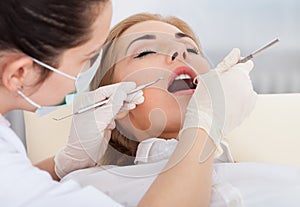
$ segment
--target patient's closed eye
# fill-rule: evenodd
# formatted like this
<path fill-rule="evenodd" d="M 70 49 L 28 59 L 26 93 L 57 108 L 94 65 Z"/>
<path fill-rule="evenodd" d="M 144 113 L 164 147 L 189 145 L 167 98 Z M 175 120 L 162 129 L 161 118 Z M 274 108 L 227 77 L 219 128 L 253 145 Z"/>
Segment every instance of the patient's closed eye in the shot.
<path fill-rule="evenodd" d="M 157 53 L 155 51 L 147 50 L 140 52 L 133 58 L 141 58 L 150 54 L 152 54 Z"/>
<path fill-rule="evenodd" d="M 141 58 L 146 56 L 150 54 L 153 54 L 158 53 L 153 50 L 147 49 L 148 50 L 144 50 L 137 53 L 138 54 L 133 57 L 136 58 Z M 189 53 L 192 53 L 198 55 L 199 53 L 198 49 L 196 48 L 188 48 L 185 50 Z"/>
<path fill-rule="evenodd" d="M 187 52 L 196 54 L 197 56 L 199 54 L 199 50 L 196 48 L 187 48 Z"/>

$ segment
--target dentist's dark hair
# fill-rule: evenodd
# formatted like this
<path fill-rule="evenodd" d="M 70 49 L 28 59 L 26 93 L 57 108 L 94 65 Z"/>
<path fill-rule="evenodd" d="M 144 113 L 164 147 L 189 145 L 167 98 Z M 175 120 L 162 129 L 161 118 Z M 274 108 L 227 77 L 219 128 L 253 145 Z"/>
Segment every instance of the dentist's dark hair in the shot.
<path fill-rule="evenodd" d="M 97 16 L 97 15 L 108 0 L 0 0 L 0 53 L 4 51 L 13 51 L 20 52 L 44 62 L 57 68 L 57 65 L 61 54 L 67 49 L 79 46 L 87 41 L 90 37 L 91 26 Z M 48 70 L 45 70 L 41 73 L 46 76 Z"/>

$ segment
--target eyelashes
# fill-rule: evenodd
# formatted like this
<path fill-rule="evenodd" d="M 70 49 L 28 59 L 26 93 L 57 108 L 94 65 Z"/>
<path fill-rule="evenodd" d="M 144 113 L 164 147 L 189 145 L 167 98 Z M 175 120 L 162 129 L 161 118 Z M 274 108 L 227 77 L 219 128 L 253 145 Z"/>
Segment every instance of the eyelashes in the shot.
<path fill-rule="evenodd" d="M 200 54 L 198 49 L 195 47 L 193 48 L 187 48 L 187 52 L 197 54 L 195 55 L 199 55 Z"/>
<path fill-rule="evenodd" d="M 133 57 L 136 58 L 141 58 L 146 56 L 150 54 L 154 54 L 157 52 L 150 50 L 143 50 L 145 51 L 138 52 L 138 54 Z"/>
<path fill-rule="evenodd" d="M 147 50 L 143 50 L 137 53 L 134 57 L 136 59 L 144 57 L 151 54 L 155 54 L 158 53 L 154 51 L 149 49 L 145 49 Z M 199 50 L 196 48 L 188 48 L 185 50 L 189 53 L 192 53 L 198 55 L 199 55 Z"/>

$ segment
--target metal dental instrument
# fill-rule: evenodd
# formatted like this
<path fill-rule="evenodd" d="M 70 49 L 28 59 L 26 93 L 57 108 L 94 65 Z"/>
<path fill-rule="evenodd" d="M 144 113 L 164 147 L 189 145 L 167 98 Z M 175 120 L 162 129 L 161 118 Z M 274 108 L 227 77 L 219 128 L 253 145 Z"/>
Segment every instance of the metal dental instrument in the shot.
<path fill-rule="evenodd" d="M 159 81 L 165 79 L 163 77 L 159 77 L 159 78 L 153 81 L 139 86 L 135 89 L 128 93 L 128 95 L 130 95 L 145 88 L 154 84 L 158 82 Z"/>
<path fill-rule="evenodd" d="M 105 100 L 98 102 L 92 105 L 86 107 L 82 109 L 81 109 L 74 113 L 60 118 L 54 118 L 52 119 L 56 121 L 60 121 L 64 119 L 65 119 L 74 115 L 80 114 L 88 111 L 105 105 L 108 103 L 109 99 L 105 99 Z M 141 90 L 158 82 L 159 81 L 165 79 L 161 77 L 159 77 L 159 78 L 153 81 L 139 86 L 127 94 L 129 95 L 133 94 Z"/>
<path fill-rule="evenodd" d="M 265 50 L 272 46 L 278 42 L 279 42 L 279 40 L 277 37 L 276 39 L 267 44 L 259 49 L 251 53 L 251 54 L 244 58 L 238 61 L 238 63 L 244 63 L 258 55 Z"/>
<path fill-rule="evenodd" d="M 244 63 L 260 54 L 260 53 L 269 48 L 275 44 L 280 41 L 279 38 L 277 38 L 275 39 L 264 46 L 253 52 L 249 55 L 242 59 L 237 62 L 239 63 Z M 197 77 L 199 76 L 196 76 L 193 81 L 193 84 L 196 85 L 197 85 L 197 80 L 198 82 Z"/>

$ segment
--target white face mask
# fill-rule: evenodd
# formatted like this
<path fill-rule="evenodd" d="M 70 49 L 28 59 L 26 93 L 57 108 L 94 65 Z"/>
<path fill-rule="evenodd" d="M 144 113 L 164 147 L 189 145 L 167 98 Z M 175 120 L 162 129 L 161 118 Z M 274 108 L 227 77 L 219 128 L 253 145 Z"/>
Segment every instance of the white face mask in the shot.
<path fill-rule="evenodd" d="M 89 91 L 89 86 L 100 64 L 101 58 L 101 54 L 102 50 L 90 61 L 92 61 L 89 66 L 84 69 L 75 77 L 65 73 L 42 62 L 33 58 L 32 58 L 34 62 L 58 74 L 73 80 L 75 81 L 75 84 L 76 94 L 84 92 Z M 28 97 L 20 90 L 20 89 L 16 92 L 29 103 L 38 109 L 34 112 L 39 116 L 42 116 L 47 114 L 60 108 L 70 105 L 73 101 L 75 94 L 69 94 L 65 96 L 65 100 L 64 104 L 59 105 L 55 106 L 42 106 L 38 104 L 32 100 Z"/>

